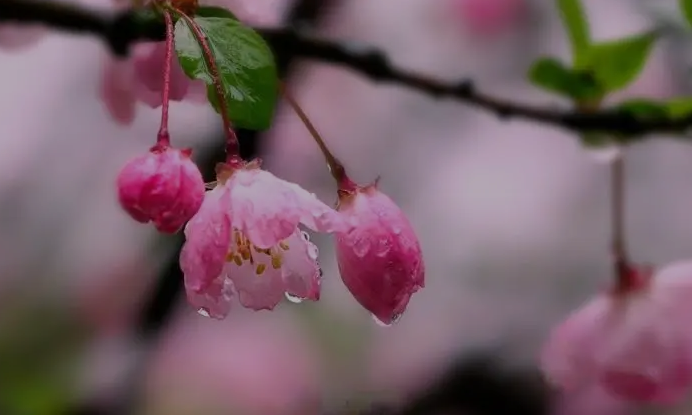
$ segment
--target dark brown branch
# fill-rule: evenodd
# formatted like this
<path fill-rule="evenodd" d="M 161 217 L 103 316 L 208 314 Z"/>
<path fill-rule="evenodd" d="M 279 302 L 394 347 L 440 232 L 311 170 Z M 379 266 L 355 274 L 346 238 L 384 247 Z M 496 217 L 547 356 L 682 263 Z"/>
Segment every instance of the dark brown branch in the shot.
<path fill-rule="evenodd" d="M 692 125 L 692 115 L 675 119 L 664 117 L 642 118 L 630 113 L 611 109 L 587 114 L 568 110 L 560 110 L 514 102 L 497 98 L 478 91 L 469 79 L 454 83 L 447 83 L 393 67 L 383 53 L 373 49 L 357 48 L 303 34 L 291 28 L 275 29 L 257 29 L 273 49 L 279 53 L 346 67 L 375 81 L 402 85 L 438 98 L 451 98 L 489 111 L 504 119 L 515 118 L 533 121 L 577 132 L 600 132 L 614 135 L 614 139 L 623 142 L 634 141 L 652 133 L 682 133 Z M 151 15 L 129 11 L 116 13 L 42 0 L 0 0 L 0 22 L 38 23 L 69 32 L 95 35 L 103 39 L 115 54 L 126 55 L 130 46 L 138 40 L 162 40 L 164 32 L 163 24 Z"/>

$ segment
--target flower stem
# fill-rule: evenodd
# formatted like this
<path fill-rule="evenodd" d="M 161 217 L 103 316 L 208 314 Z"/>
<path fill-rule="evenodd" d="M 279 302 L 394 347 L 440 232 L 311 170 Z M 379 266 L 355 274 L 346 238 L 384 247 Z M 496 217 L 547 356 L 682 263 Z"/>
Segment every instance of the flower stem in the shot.
<path fill-rule="evenodd" d="M 240 160 L 239 152 L 240 148 L 239 142 L 236 134 L 232 127 L 228 114 L 227 108 L 228 108 L 219 72 L 214 54 L 210 47 L 205 34 L 199 26 L 194 20 L 179 9 L 174 9 L 181 19 L 183 19 L 190 29 L 202 50 L 205 62 L 209 68 L 218 102 L 221 115 L 226 136 L 226 151 L 227 163 L 233 165 L 237 164 Z"/>
<path fill-rule="evenodd" d="M 611 245 L 616 283 L 620 288 L 624 289 L 633 284 L 631 280 L 632 271 L 627 250 L 625 231 L 625 184 L 626 180 L 624 155 L 620 155 L 612 164 L 610 169 L 611 183 L 611 229 L 612 245 Z"/>
<path fill-rule="evenodd" d="M 165 21 L 166 30 L 165 47 L 165 58 L 163 72 L 162 102 L 161 119 L 161 123 L 159 131 L 157 135 L 157 147 L 168 147 L 170 144 L 170 135 L 168 129 L 168 121 L 170 98 L 171 73 L 173 46 L 173 23 L 170 13 L 165 9 L 163 13 Z"/>
<path fill-rule="evenodd" d="M 340 190 L 351 191 L 355 190 L 357 186 L 348 176 L 342 163 L 331 153 L 323 139 L 307 115 L 289 91 L 284 83 L 280 83 L 280 91 L 284 98 L 292 108 L 307 129 L 318 146 L 328 165 L 331 174 L 336 181 Z"/>

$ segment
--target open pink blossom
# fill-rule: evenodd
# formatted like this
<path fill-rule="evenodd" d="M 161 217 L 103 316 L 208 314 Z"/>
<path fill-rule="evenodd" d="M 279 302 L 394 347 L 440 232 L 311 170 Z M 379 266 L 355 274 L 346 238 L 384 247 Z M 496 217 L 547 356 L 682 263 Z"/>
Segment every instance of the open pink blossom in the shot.
<path fill-rule="evenodd" d="M 2 24 L 0 27 L 0 49 L 17 50 L 34 44 L 46 35 L 46 29 L 39 26 L 22 26 L 11 24 Z"/>
<path fill-rule="evenodd" d="M 184 273 L 188 300 L 202 312 L 216 318 L 223 318 L 228 313 L 232 296 L 237 296 L 241 305 L 254 310 L 273 309 L 285 295 L 295 302 L 319 299 L 321 271 L 317 261 L 318 249 L 298 227 L 301 223 L 311 229 L 322 232 L 344 231 L 347 225 L 339 214 L 298 185 L 279 179 L 268 172 L 260 169 L 256 162 L 239 169 L 224 168 L 214 189 L 207 192 L 201 208 L 185 228 L 186 242 L 181 253 L 181 267 Z"/>
<path fill-rule="evenodd" d="M 126 164 L 119 174 L 117 181 L 118 197 L 121 205 L 136 221 L 144 223 L 153 222 L 159 231 L 169 233 L 177 232 L 200 208 L 204 195 L 205 184 L 197 166 L 190 158 L 191 151 L 174 149 L 164 145 L 156 145 L 146 154 L 135 158 Z"/>
<path fill-rule="evenodd" d="M 141 102 L 152 108 L 156 108 L 162 105 L 163 74 L 165 59 L 165 42 L 145 42 L 135 45 L 129 58 L 121 59 L 109 56 L 105 57 L 101 90 L 101 96 L 111 116 L 118 122 L 122 124 L 129 124 L 134 120 L 137 101 Z M 175 55 L 173 55 L 171 64 L 170 99 L 174 101 L 182 101 L 186 99 L 195 102 L 206 102 L 206 86 L 202 81 L 192 80 L 185 75 Z"/>
<path fill-rule="evenodd" d="M 574 313 L 553 330 L 543 350 L 541 358 L 542 368 L 548 379 L 566 392 L 578 391 L 592 384 L 599 385 L 615 397 L 636 402 L 649 402 L 670 403 L 681 399 L 688 391 L 692 383 L 692 327 L 689 323 L 689 316 L 692 311 L 692 262 L 681 262 L 663 268 L 654 275 L 641 270 L 633 271 L 641 283 L 631 289 L 603 293 Z"/>
<path fill-rule="evenodd" d="M 378 190 L 375 184 L 358 188 L 352 192 L 341 191 L 338 210 L 348 218 L 353 226 L 348 232 L 337 233 L 336 242 L 336 253 L 338 265 L 343 282 L 358 302 L 380 322 L 386 325 L 396 322 L 405 310 L 412 294 L 424 286 L 424 278 L 425 268 L 419 241 L 411 225 L 399 207 L 387 196 Z"/>

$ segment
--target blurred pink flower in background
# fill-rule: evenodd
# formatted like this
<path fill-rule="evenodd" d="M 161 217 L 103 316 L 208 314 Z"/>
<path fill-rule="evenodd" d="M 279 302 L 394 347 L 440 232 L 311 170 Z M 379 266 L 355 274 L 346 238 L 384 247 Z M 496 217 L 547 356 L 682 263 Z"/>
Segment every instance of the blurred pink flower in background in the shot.
<path fill-rule="evenodd" d="M 308 415 L 317 413 L 320 406 L 320 355 L 293 319 L 287 318 L 286 314 L 257 314 L 239 311 L 223 322 L 207 319 L 196 314 L 183 316 L 165 337 L 152 362 L 147 380 L 148 395 L 154 406 L 184 408 L 189 403 L 190 413 L 199 413 L 199 408 L 226 413 L 262 415 Z"/>
<path fill-rule="evenodd" d="M 528 7 L 526 0 L 451 0 L 450 8 L 452 12 L 470 33 L 481 36 L 492 36 L 507 32 L 516 28 L 518 23 L 525 17 Z"/>
<path fill-rule="evenodd" d="M 14 50 L 30 46 L 34 44 L 47 34 L 46 28 L 35 26 L 21 26 L 10 24 L 2 24 L 0 27 L 0 48 L 11 50 Z"/>
<path fill-rule="evenodd" d="M 688 394 L 692 383 L 692 329 L 689 324 L 690 303 L 692 299 L 692 262 L 680 262 L 663 268 L 655 274 L 642 270 L 631 271 L 632 286 L 617 286 L 614 290 L 599 295 L 583 307 L 577 310 L 553 330 L 542 352 L 541 365 L 548 379 L 567 393 L 595 383 L 619 398 L 640 402 L 675 403 Z"/>
<path fill-rule="evenodd" d="M 101 83 L 101 97 L 113 119 L 122 124 L 131 124 L 135 117 L 136 103 L 141 102 L 152 108 L 160 107 L 162 103 L 163 78 L 162 74 L 165 58 L 165 42 L 143 42 L 135 45 L 129 58 L 120 59 L 111 55 L 104 56 L 103 76 Z M 201 81 L 189 79 L 184 73 L 175 55 L 172 55 L 170 98 L 173 102 L 188 99 L 193 102 L 206 103 L 206 85 Z"/>
<path fill-rule="evenodd" d="M 553 404 L 551 412 L 552 415 L 628 415 L 633 413 L 635 406 L 629 403 L 614 398 L 602 389 L 597 386 L 588 386 L 582 390 L 571 393 L 566 393 L 558 395 Z"/>

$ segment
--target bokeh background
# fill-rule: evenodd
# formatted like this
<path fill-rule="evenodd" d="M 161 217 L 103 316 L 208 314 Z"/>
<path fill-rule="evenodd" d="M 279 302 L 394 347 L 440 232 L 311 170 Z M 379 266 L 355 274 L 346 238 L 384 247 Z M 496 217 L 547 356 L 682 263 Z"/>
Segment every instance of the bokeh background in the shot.
<path fill-rule="evenodd" d="M 359 412 L 377 403 L 398 404 L 428 385 L 452 363 L 480 350 L 492 352 L 503 366 L 535 368 L 537 351 L 551 326 L 608 282 L 608 167 L 564 131 L 522 121 L 506 121 L 457 102 L 438 100 L 399 86 L 373 83 L 350 71 L 321 64 L 294 61 L 286 75 L 295 95 L 355 179 L 365 183 L 381 176 L 380 185 L 406 212 L 420 237 L 427 267 L 426 288 L 414 295 L 405 316 L 394 327 L 378 327 L 341 284 L 329 238 L 316 235 L 324 273 L 322 301 L 314 304 L 281 304 L 274 312 L 253 312 L 237 307 L 226 321 L 206 320 L 177 296 L 169 313 L 164 294 L 176 293 L 176 252 L 181 238 L 163 236 L 129 219 L 117 206 L 114 178 L 127 159 L 146 150 L 155 139 L 160 113 L 140 106 L 135 124 L 125 128 L 111 121 L 98 95 L 106 49 L 95 39 L 55 33 L 23 51 L 0 51 L 0 415 L 76 414 L 85 408 L 111 408 L 113 413 L 154 415 L 235 414 L 280 415 Z M 232 0 L 238 11 L 246 2 L 263 10 L 246 18 L 259 25 L 299 24 L 327 37 L 371 45 L 384 50 L 398 66 L 443 80 L 473 79 L 479 88 L 505 98 L 546 105 L 566 106 L 559 98 L 535 90 L 524 78 L 529 64 L 540 55 L 570 56 L 553 0 L 336 0 L 328 1 Z M 634 259 L 657 265 L 692 255 L 692 147 L 665 136 L 627 148 L 627 230 Z M 603 39 L 632 34 L 657 25 L 668 30 L 638 82 L 612 99 L 639 96 L 661 98 L 691 93 L 692 35 L 679 17 L 675 0 L 585 0 L 595 38 Z M 243 133 L 244 151 L 262 156 L 269 171 L 306 187 L 331 204 L 336 192 L 323 160 L 297 117 L 282 103 L 273 128 L 261 136 Z M 207 170 L 219 158 L 220 122 L 208 108 L 184 103 L 172 106 L 171 129 L 174 144 L 192 146 Z M 685 413 L 686 408 L 638 408 L 607 399 L 599 390 L 586 390 L 578 396 L 562 397 L 551 411 L 562 414 Z M 83 0 L 90 5 L 110 7 L 108 0 Z"/>

